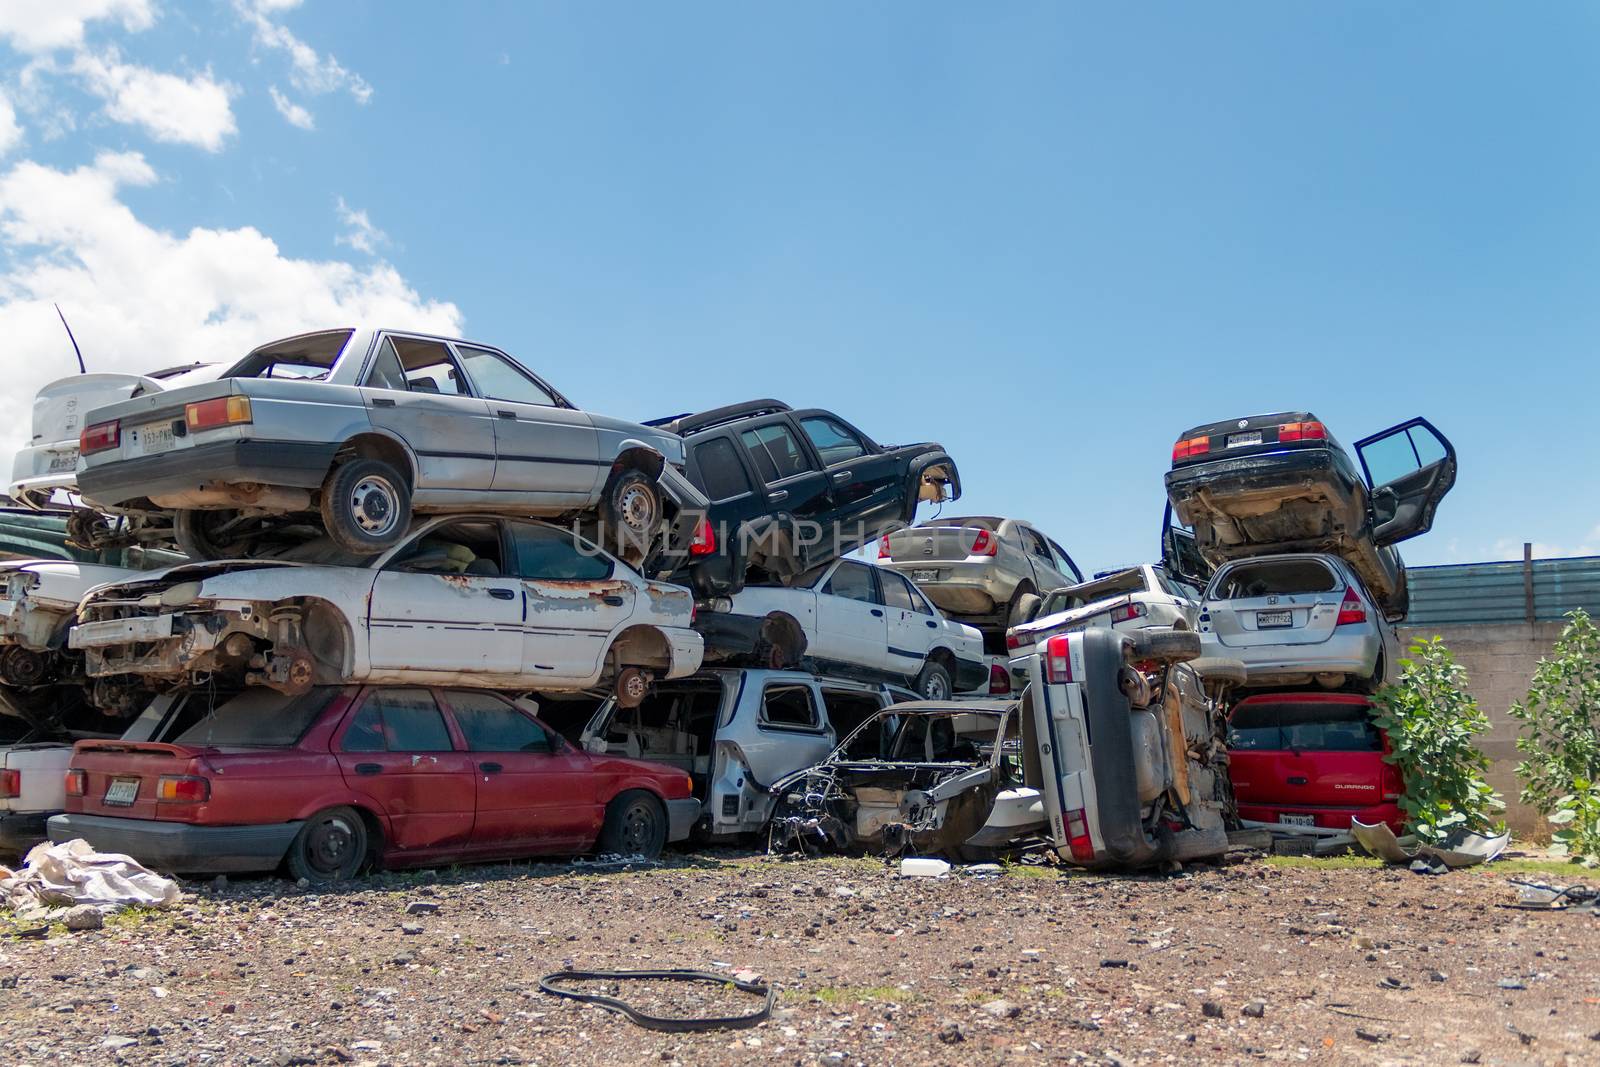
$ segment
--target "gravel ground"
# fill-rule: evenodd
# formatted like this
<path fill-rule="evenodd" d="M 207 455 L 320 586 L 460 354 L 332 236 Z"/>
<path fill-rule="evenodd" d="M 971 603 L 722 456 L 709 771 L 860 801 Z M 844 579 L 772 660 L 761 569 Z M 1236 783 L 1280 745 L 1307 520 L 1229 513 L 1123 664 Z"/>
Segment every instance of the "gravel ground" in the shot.
<path fill-rule="evenodd" d="M 870 1064 L 1092 1062 L 1600 1063 L 1600 916 L 1512 911 L 1508 874 L 1485 870 L 1430 877 L 1395 871 L 1250 861 L 1166 878 L 1109 878 L 1023 866 L 989 878 L 903 879 L 878 860 L 803 861 L 724 853 L 675 857 L 643 871 L 518 864 L 375 877 L 344 891 L 316 893 L 276 879 L 194 884 L 177 912 L 119 914 L 98 931 L 70 933 L 58 924 L 44 941 L 0 935 L 0 1031 L 9 1063 L 686 1063 Z M 680 968 L 757 972 L 779 989 L 774 1018 L 754 1029 L 697 1034 L 651 1033 L 608 1011 L 540 994 L 539 977 L 568 965 L 580 969 Z M 665 1014 L 695 1003 L 719 1012 L 747 1010 L 758 1002 L 728 990 L 638 991 L 639 1006 Z"/>

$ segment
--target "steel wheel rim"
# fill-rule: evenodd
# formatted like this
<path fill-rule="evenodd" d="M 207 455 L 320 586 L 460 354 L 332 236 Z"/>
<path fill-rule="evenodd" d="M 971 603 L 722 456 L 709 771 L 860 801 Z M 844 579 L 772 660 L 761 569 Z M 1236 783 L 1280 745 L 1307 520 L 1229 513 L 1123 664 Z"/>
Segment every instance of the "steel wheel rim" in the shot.
<path fill-rule="evenodd" d="M 931 673 L 924 685 L 924 696 L 931 700 L 941 700 L 947 698 L 948 694 L 945 690 L 944 679 L 939 675 Z"/>
<path fill-rule="evenodd" d="M 618 509 L 621 520 L 629 529 L 638 532 L 647 532 L 654 523 L 656 509 L 654 495 L 642 485 L 634 484 L 625 488 L 618 501 Z"/>
<path fill-rule="evenodd" d="M 356 836 L 355 830 L 342 818 L 324 820 L 314 826 L 308 838 L 305 851 L 308 865 L 321 874 L 332 875 L 340 873 L 345 867 L 354 848 Z"/>
<path fill-rule="evenodd" d="M 624 845 L 630 855 L 642 854 L 648 845 L 652 844 L 655 836 L 656 826 L 655 812 L 647 802 L 639 801 L 630 806 L 623 820 L 622 837 Z"/>
<path fill-rule="evenodd" d="M 398 495 L 393 486 L 387 479 L 376 476 L 363 477 L 352 489 L 350 496 L 350 511 L 356 525 L 365 534 L 372 537 L 382 537 L 391 532 L 399 520 Z"/>

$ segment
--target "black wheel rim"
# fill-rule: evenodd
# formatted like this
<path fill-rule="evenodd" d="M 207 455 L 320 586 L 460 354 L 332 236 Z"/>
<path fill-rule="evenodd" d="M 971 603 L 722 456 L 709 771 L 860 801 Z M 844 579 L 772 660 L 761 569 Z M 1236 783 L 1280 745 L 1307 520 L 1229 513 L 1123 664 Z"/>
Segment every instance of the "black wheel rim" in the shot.
<path fill-rule="evenodd" d="M 657 833 L 658 821 L 655 809 L 648 801 L 639 800 L 630 805 L 624 814 L 621 829 L 622 844 L 626 855 L 640 855 L 652 850 Z"/>
<path fill-rule="evenodd" d="M 356 863 L 355 855 L 359 844 L 359 831 L 343 816 L 322 819 L 311 827 L 303 849 L 308 866 L 320 875 L 332 877 L 343 874 Z"/>

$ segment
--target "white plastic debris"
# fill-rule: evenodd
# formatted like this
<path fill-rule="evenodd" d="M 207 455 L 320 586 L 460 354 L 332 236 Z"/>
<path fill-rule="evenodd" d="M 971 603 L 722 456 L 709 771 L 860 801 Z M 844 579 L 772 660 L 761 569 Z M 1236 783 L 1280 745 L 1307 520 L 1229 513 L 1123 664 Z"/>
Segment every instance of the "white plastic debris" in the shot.
<path fill-rule="evenodd" d="M 1494 861 L 1509 844 L 1510 834 L 1485 835 L 1463 830 L 1452 833 L 1443 846 L 1418 845 L 1413 837 L 1397 838 L 1390 827 L 1383 823 L 1369 824 L 1352 819 L 1351 833 L 1363 850 L 1389 864 L 1408 864 L 1419 858 L 1438 861 L 1448 868 L 1456 868 Z"/>
<path fill-rule="evenodd" d="M 97 853 L 85 840 L 77 839 L 62 843 L 43 843 L 34 847 L 26 856 L 23 869 L 0 876 L 0 900 L 21 918 L 35 918 L 46 914 L 52 905 L 89 905 L 106 914 L 131 904 L 166 909 L 182 899 L 177 883 L 152 872 L 126 855 Z"/>
<path fill-rule="evenodd" d="M 937 877 L 948 873 L 951 869 L 951 864 L 942 860 L 930 858 L 918 858 L 914 857 L 902 859 L 900 866 L 900 875 L 905 876 Z"/>

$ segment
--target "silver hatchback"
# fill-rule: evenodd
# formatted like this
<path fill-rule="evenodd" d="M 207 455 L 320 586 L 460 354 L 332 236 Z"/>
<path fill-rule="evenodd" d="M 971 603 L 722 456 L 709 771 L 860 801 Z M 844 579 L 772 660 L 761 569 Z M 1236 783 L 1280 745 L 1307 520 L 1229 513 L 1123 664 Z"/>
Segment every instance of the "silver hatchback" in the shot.
<path fill-rule="evenodd" d="M 1198 627 L 1205 657 L 1231 657 L 1245 663 L 1249 686 L 1317 684 L 1330 690 L 1350 686 L 1374 692 L 1397 668 L 1400 651 L 1397 635 L 1345 560 L 1328 554 L 1292 554 L 1254 557 L 1225 564 L 1212 576 L 1202 603 Z"/>

